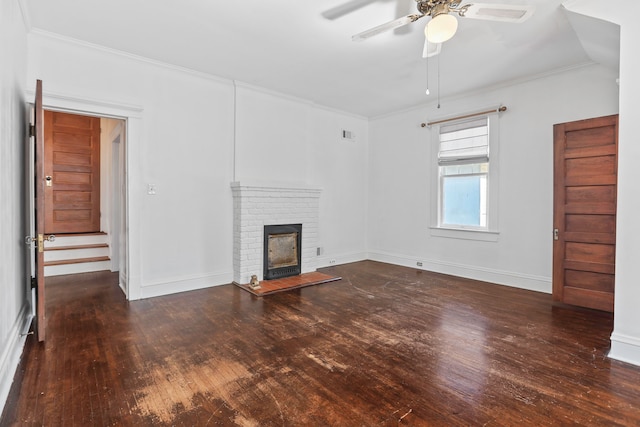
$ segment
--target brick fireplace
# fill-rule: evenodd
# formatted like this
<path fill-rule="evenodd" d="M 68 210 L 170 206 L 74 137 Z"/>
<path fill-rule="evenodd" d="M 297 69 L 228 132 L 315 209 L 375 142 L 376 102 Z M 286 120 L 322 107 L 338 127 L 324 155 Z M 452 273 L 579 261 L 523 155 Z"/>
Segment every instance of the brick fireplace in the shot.
<path fill-rule="evenodd" d="M 283 185 L 247 184 L 243 182 L 233 182 L 231 186 L 234 200 L 233 259 L 234 281 L 241 284 L 249 283 L 252 274 L 257 275 L 259 280 L 263 280 L 263 255 L 264 225 L 302 224 L 301 252 L 301 273 L 312 272 L 316 270 L 316 253 L 318 234 L 319 201 L 321 189 L 311 187 L 292 185 Z"/>

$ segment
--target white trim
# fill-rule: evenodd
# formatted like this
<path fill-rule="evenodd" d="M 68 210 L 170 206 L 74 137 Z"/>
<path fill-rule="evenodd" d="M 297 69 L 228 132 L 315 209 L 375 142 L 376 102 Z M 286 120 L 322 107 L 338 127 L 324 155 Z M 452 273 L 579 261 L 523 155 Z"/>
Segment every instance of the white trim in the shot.
<path fill-rule="evenodd" d="M 466 265 L 437 260 L 432 260 L 399 254 L 395 254 L 384 252 L 369 252 L 368 259 L 375 261 L 384 262 L 397 265 L 461 277 L 517 288 L 551 294 L 551 277 L 531 275 L 470 265 Z M 418 267 L 417 262 L 422 262 L 422 266 Z"/>
<path fill-rule="evenodd" d="M 118 119 L 125 119 L 129 117 L 141 118 L 144 108 L 138 105 L 128 104 L 106 100 L 95 99 L 51 92 L 43 92 L 43 108 L 54 111 L 79 112 L 88 115 L 97 115 L 104 117 Z M 26 99 L 33 99 L 35 95 L 35 90 L 25 90 Z"/>
<path fill-rule="evenodd" d="M 140 298 L 143 299 L 190 291 L 228 284 L 232 282 L 233 276 L 233 272 L 230 271 L 226 272 L 215 272 L 198 275 L 186 276 L 172 278 L 168 280 L 158 281 L 143 285 L 140 290 Z"/>
<path fill-rule="evenodd" d="M 616 332 L 614 331 L 611 336 L 611 348 L 607 357 L 617 360 L 635 365 L 640 366 L 640 338 L 634 337 Z"/>
<path fill-rule="evenodd" d="M 499 232 L 495 231 L 464 229 L 458 229 L 442 227 L 429 227 L 430 236 L 436 237 L 451 238 L 467 240 L 472 240 L 490 242 L 497 242 L 499 239 Z"/>
<path fill-rule="evenodd" d="M 0 415 L 6 403 L 13 380 L 19 364 L 26 340 L 26 335 L 23 335 L 27 330 L 32 320 L 30 304 L 28 298 L 19 313 L 17 318 L 13 326 L 7 336 L 7 342 L 0 356 Z"/>
<path fill-rule="evenodd" d="M 330 267 L 332 266 L 345 264 L 367 260 L 368 257 L 366 252 L 350 252 L 336 255 L 324 256 L 320 256 L 316 258 L 318 268 Z"/>

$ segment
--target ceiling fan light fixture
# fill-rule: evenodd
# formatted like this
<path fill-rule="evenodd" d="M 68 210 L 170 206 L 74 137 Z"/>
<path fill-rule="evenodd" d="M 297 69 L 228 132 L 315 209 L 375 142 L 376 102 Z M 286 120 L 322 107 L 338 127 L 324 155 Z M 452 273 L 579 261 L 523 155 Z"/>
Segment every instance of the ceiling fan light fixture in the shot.
<path fill-rule="evenodd" d="M 458 22 L 456 17 L 445 12 L 434 17 L 430 20 L 425 28 L 425 35 L 428 41 L 432 43 L 442 43 L 452 38 L 456 33 L 458 26 Z"/>

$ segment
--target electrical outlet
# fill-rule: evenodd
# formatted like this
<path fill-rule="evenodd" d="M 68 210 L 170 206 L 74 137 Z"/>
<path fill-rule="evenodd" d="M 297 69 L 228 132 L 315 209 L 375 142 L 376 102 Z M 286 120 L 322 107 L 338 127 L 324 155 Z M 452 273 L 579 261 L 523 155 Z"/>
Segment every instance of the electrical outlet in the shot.
<path fill-rule="evenodd" d="M 330 261 L 329 259 L 329 264 L 332 265 L 333 265 L 337 262 L 336 261 L 335 259 L 331 259 Z"/>
<path fill-rule="evenodd" d="M 424 264 L 420 261 L 419 261 L 415 264 L 419 267 L 422 267 L 423 265 Z"/>

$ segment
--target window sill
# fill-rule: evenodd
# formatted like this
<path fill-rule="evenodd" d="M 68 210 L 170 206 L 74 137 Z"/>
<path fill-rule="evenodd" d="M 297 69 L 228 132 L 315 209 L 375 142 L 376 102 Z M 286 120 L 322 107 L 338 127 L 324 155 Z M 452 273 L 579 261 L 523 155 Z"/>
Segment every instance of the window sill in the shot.
<path fill-rule="evenodd" d="M 495 231 L 476 230 L 451 228 L 435 227 L 430 227 L 430 235 L 436 237 L 452 238 L 456 239 L 471 240 L 491 242 L 497 242 L 499 237 L 499 232 Z"/>

